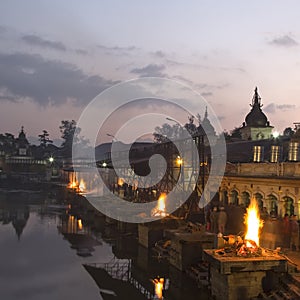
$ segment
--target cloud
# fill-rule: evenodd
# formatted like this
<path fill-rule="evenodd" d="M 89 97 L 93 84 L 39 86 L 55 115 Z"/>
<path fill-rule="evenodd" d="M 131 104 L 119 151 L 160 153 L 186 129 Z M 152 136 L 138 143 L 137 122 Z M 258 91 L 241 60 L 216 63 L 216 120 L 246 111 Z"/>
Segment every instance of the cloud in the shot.
<path fill-rule="evenodd" d="M 120 56 L 129 56 L 135 54 L 136 51 L 140 49 L 138 47 L 132 46 L 125 47 L 115 46 L 112 47 L 103 45 L 97 45 L 97 48 L 100 49 L 101 52 L 107 55 Z"/>
<path fill-rule="evenodd" d="M 151 51 L 151 55 L 158 58 L 162 58 L 166 57 L 166 55 L 163 51 L 159 50 L 158 51 L 152 52 Z"/>
<path fill-rule="evenodd" d="M 8 54 L 0 53 L 0 92 L 1 98 L 10 101 L 14 97 L 15 101 L 28 98 L 42 105 L 54 104 L 58 105 L 64 103 L 69 99 L 75 100 L 75 104 L 81 105 L 94 98 L 99 93 L 105 89 L 117 83 L 117 81 L 112 81 L 96 75 L 92 76 L 87 75 L 80 69 L 73 65 L 59 61 L 49 60 L 45 60 L 42 56 L 22 53 Z"/>
<path fill-rule="evenodd" d="M 204 92 L 200 94 L 204 97 L 208 97 L 213 95 L 213 93 L 211 92 Z"/>
<path fill-rule="evenodd" d="M 88 51 L 81 49 L 75 49 L 75 53 L 79 54 L 80 55 L 87 55 L 88 53 Z"/>
<path fill-rule="evenodd" d="M 269 44 L 277 46 L 290 47 L 299 45 L 298 44 L 298 42 L 296 41 L 288 35 L 282 35 L 284 36 L 277 37 L 273 39 L 273 40 L 269 42 Z"/>
<path fill-rule="evenodd" d="M 137 74 L 141 76 L 142 77 L 166 77 L 166 73 L 161 72 L 167 68 L 163 65 L 153 64 L 148 64 L 147 66 L 140 68 L 135 68 L 130 71 L 130 73 Z"/>
<path fill-rule="evenodd" d="M 292 110 L 296 108 L 296 105 L 292 104 L 284 104 L 280 105 L 273 103 L 269 103 L 264 109 L 265 112 L 270 113 L 276 113 L 278 111 L 287 111 Z"/>
<path fill-rule="evenodd" d="M 62 43 L 60 42 L 47 40 L 38 36 L 34 35 L 24 35 L 22 38 L 22 40 L 31 45 L 47 48 L 49 48 L 60 51 L 65 51 L 67 50 L 66 46 Z"/>
<path fill-rule="evenodd" d="M 0 34 L 5 33 L 7 31 L 6 27 L 0 25 Z"/>
<path fill-rule="evenodd" d="M 96 46 L 100 49 L 106 50 L 121 51 L 125 51 L 123 50 L 130 51 L 137 50 L 138 48 L 134 46 L 130 46 L 126 47 L 115 46 L 111 47 L 103 45 L 98 45 Z"/>

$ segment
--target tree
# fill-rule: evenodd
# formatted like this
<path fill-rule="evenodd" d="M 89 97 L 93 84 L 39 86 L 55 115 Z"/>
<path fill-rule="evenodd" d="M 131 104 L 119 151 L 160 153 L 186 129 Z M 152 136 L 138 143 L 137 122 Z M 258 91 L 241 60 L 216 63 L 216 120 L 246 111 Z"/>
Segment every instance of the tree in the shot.
<path fill-rule="evenodd" d="M 53 141 L 49 139 L 49 133 L 45 130 L 43 130 L 43 133 L 37 136 L 39 137 L 40 145 L 42 148 L 46 148 L 48 144 L 52 144 L 53 142 Z"/>
<path fill-rule="evenodd" d="M 291 127 L 289 127 L 285 128 L 285 130 L 283 131 L 283 135 L 286 137 L 292 137 L 293 136 L 295 132 Z"/>
<path fill-rule="evenodd" d="M 16 144 L 16 140 L 13 134 L 7 133 L 3 134 L 0 134 L 0 144 L 2 147 L 2 148 L 6 154 L 14 154 Z"/>
<path fill-rule="evenodd" d="M 160 126 L 155 127 L 155 131 L 153 134 L 155 142 L 160 143 L 166 142 L 170 140 L 171 139 L 177 139 L 184 138 L 185 134 L 183 133 L 185 132 L 180 124 L 176 122 L 173 126 L 169 125 L 171 124 L 165 123 L 160 127 Z M 198 130 L 197 126 L 194 123 L 194 116 L 190 116 L 188 117 L 188 121 L 184 126 L 184 128 L 193 136 L 197 134 Z M 201 120 L 200 116 L 197 117 L 198 121 Z"/>
<path fill-rule="evenodd" d="M 72 147 L 75 146 L 75 151 L 77 156 L 80 153 L 84 153 L 88 151 L 94 151 L 89 144 L 90 144 L 89 140 L 85 138 L 82 136 L 80 136 L 81 128 L 77 127 L 76 122 L 77 121 L 71 120 L 72 121 L 66 120 L 62 120 L 64 121 L 61 121 L 60 131 L 62 135 L 61 136 L 64 140 L 61 146 L 63 151 L 63 155 L 66 157 L 72 157 Z"/>
<path fill-rule="evenodd" d="M 72 120 L 71 121 L 67 120 L 63 120 L 61 121 L 61 125 L 59 128 L 62 135 L 61 136 L 64 141 L 63 142 L 61 146 L 63 150 L 63 155 L 67 157 L 71 157 L 72 153 L 72 146 L 73 142 L 78 142 L 79 139 L 78 136 L 80 132 L 80 128 L 76 128 L 76 121 Z"/>
<path fill-rule="evenodd" d="M 240 139 L 242 138 L 240 130 L 242 128 L 238 127 L 235 127 L 231 132 L 231 138 L 234 139 Z"/>

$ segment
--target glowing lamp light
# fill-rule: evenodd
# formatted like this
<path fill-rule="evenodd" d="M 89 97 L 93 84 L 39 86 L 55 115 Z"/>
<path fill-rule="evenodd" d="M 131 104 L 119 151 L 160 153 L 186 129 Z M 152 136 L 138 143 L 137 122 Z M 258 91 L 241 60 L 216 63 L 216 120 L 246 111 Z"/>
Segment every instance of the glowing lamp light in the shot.
<path fill-rule="evenodd" d="M 179 156 L 178 155 L 176 161 L 177 165 L 181 166 L 183 162 L 182 158 Z"/>
<path fill-rule="evenodd" d="M 51 164 L 54 160 L 54 158 L 52 157 L 51 158 L 50 156 L 49 161 Z"/>
<path fill-rule="evenodd" d="M 278 138 L 279 136 L 279 132 L 277 131 L 276 130 L 273 134 L 274 139 L 275 138 Z"/>

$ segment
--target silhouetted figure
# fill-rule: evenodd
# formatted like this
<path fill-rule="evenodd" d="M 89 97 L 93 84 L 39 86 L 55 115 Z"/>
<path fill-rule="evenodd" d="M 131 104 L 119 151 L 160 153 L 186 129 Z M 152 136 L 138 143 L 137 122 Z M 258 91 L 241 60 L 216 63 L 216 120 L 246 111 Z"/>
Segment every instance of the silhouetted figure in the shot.
<path fill-rule="evenodd" d="M 290 231 L 291 233 L 290 246 L 291 251 L 294 245 L 297 251 L 299 251 L 299 226 L 296 215 L 294 215 L 291 217 L 290 224 Z"/>
<path fill-rule="evenodd" d="M 285 247 L 289 247 L 290 241 L 290 222 L 289 215 L 287 213 L 284 215 L 283 222 L 283 230 L 284 238 L 283 236 L 284 245 Z"/>
<path fill-rule="evenodd" d="M 224 234 L 225 230 L 225 228 L 227 221 L 227 213 L 225 211 L 224 207 L 220 207 L 220 211 L 218 215 L 218 229 L 220 233 Z"/>
<path fill-rule="evenodd" d="M 214 207 L 213 210 L 210 215 L 211 230 L 213 233 L 217 233 L 218 227 L 218 214 L 217 207 Z"/>

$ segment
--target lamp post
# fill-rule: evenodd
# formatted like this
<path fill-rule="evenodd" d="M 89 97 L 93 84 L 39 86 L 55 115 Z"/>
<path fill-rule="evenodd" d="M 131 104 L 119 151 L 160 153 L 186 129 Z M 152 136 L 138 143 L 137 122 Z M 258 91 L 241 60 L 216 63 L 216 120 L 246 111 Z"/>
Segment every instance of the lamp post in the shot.
<path fill-rule="evenodd" d="M 109 133 L 106 133 L 106 135 L 113 138 L 113 140 L 118 141 L 119 141 L 115 136 Z"/>

